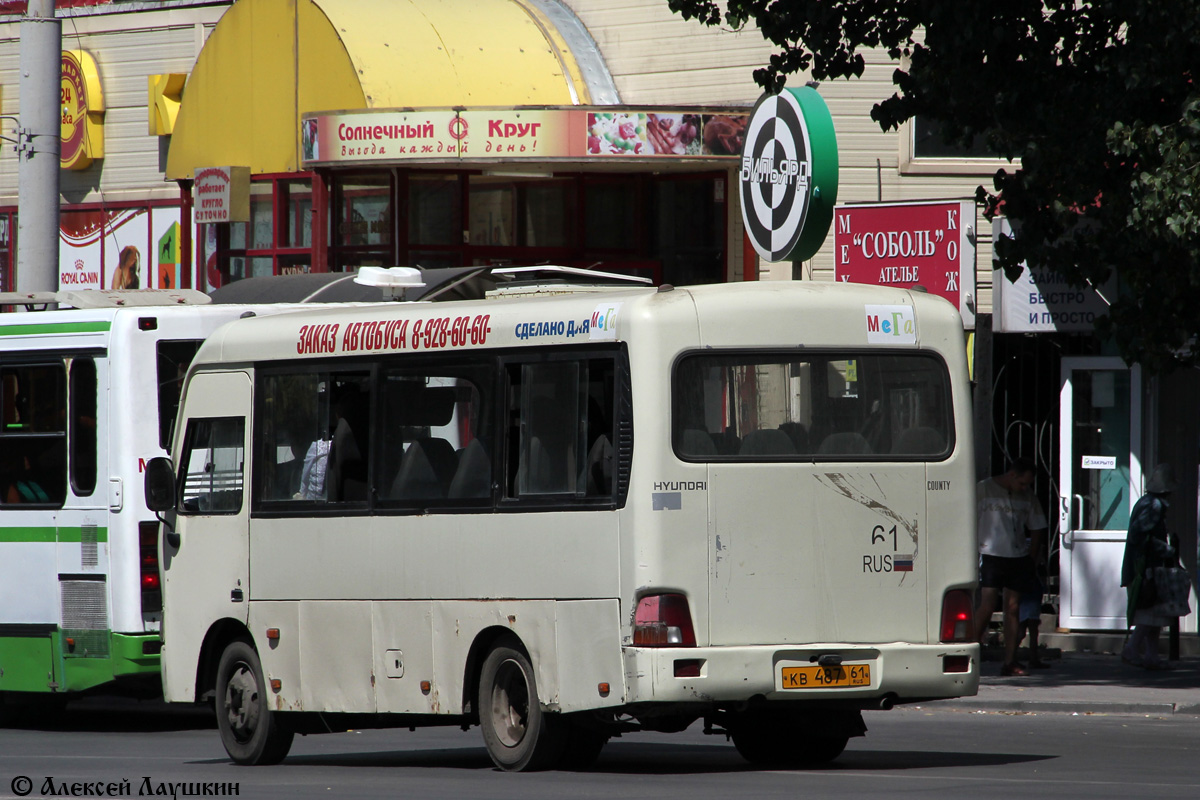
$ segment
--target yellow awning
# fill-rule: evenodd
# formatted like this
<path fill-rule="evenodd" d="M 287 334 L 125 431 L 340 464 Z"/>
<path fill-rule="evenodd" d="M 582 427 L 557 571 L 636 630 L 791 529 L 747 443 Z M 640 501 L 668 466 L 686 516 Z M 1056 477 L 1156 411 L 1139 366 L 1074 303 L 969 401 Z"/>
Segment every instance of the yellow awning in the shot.
<path fill-rule="evenodd" d="M 186 84 L 168 156 L 167 178 L 190 179 L 195 169 L 210 166 L 249 166 L 253 173 L 293 172 L 300 169 L 300 117 L 307 112 L 379 108 L 588 104 L 593 101 L 576 59 L 552 22 L 527 0 L 239 0 L 226 12 L 207 41 Z"/>

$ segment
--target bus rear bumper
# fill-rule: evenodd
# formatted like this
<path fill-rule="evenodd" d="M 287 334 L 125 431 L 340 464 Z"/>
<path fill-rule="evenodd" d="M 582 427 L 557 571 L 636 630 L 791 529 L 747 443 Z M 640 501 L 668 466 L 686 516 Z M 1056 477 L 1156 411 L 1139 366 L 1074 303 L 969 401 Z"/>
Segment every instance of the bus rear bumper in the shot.
<path fill-rule="evenodd" d="M 928 645 L 897 643 L 868 645 L 841 643 L 788 646 L 625 648 L 627 703 L 739 703 L 755 701 L 782 702 L 808 701 L 845 702 L 862 706 L 888 707 L 893 704 L 976 695 L 980 673 L 980 648 L 978 644 Z"/>

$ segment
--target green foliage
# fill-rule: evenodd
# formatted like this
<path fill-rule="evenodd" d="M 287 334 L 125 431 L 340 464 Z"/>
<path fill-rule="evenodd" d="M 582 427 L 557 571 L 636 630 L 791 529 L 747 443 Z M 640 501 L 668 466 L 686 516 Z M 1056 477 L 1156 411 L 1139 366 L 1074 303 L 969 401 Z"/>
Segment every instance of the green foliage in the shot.
<path fill-rule="evenodd" d="M 875 104 L 871 116 L 886 131 L 917 115 L 941 121 L 948 140 L 966 144 L 979 135 L 998 154 L 1020 164 L 996 173 L 991 188 L 979 187 L 976 197 L 989 217 L 1002 213 L 1012 221 L 1020 236 L 996 242 L 996 254 L 1013 280 L 1024 262 L 1067 275 L 1077 285 L 1100 284 L 1116 273 L 1121 291 L 1097 332 L 1113 340 L 1127 360 L 1157 370 L 1200 361 L 1200 210 L 1196 196 L 1200 184 L 1200 0 L 1011 0 L 989 3 L 942 0 L 668 0 L 672 10 L 688 19 L 740 29 L 753 24 L 778 51 L 753 76 L 765 90 L 779 90 L 791 74 L 804 72 L 819 80 L 859 77 L 864 69 L 863 50 L 879 47 L 898 63 L 893 79 L 897 92 Z"/>

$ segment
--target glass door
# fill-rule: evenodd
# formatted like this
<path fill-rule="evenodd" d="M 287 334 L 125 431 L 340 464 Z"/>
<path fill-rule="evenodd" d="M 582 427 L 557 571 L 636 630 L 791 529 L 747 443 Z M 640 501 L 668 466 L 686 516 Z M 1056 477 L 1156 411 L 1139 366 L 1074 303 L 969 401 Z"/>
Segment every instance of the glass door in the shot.
<path fill-rule="evenodd" d="M 1141 404 L 1140 367 L 1127 367 L 1121 359 L 1113 357 L 1068 357 L 1061 360 L 1060 405 L 1059 526 L 1061 537 L 1059 626 L 1070 629 L 1117 630 L 1126 628 L 1126 592 L 1120 585 L 1120 571 L 1130 512 L 1141 488 Z"/>

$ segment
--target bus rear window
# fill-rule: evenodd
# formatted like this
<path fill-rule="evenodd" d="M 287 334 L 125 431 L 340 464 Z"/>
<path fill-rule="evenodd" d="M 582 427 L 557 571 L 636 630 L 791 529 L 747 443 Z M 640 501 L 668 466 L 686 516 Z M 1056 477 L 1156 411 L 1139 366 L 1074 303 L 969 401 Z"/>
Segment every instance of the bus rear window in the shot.
<path fill-rule="evenodd" d="M 830 353 L 757 353 L 689 356 L 678 362 L 673 379 L 673 440 L 675 452 L 684 460 L 707 461 L 830 461 L 865 460 L 904 461 L 945 459 L 953 449 L 954 435 L 948 374 L 944 362 L 927 354 Z"/>
<path fill-rule="evenodd" d="M 156 361 L 158 390 L 158 433 L 159 445 L 165 450 L 171 450 L 174 423 L 177 416 L 183 384 L 186 372 L 200 345 L 201 340 L 190 340 L 168 341 L 164 340 L 157 343 Z"/>

